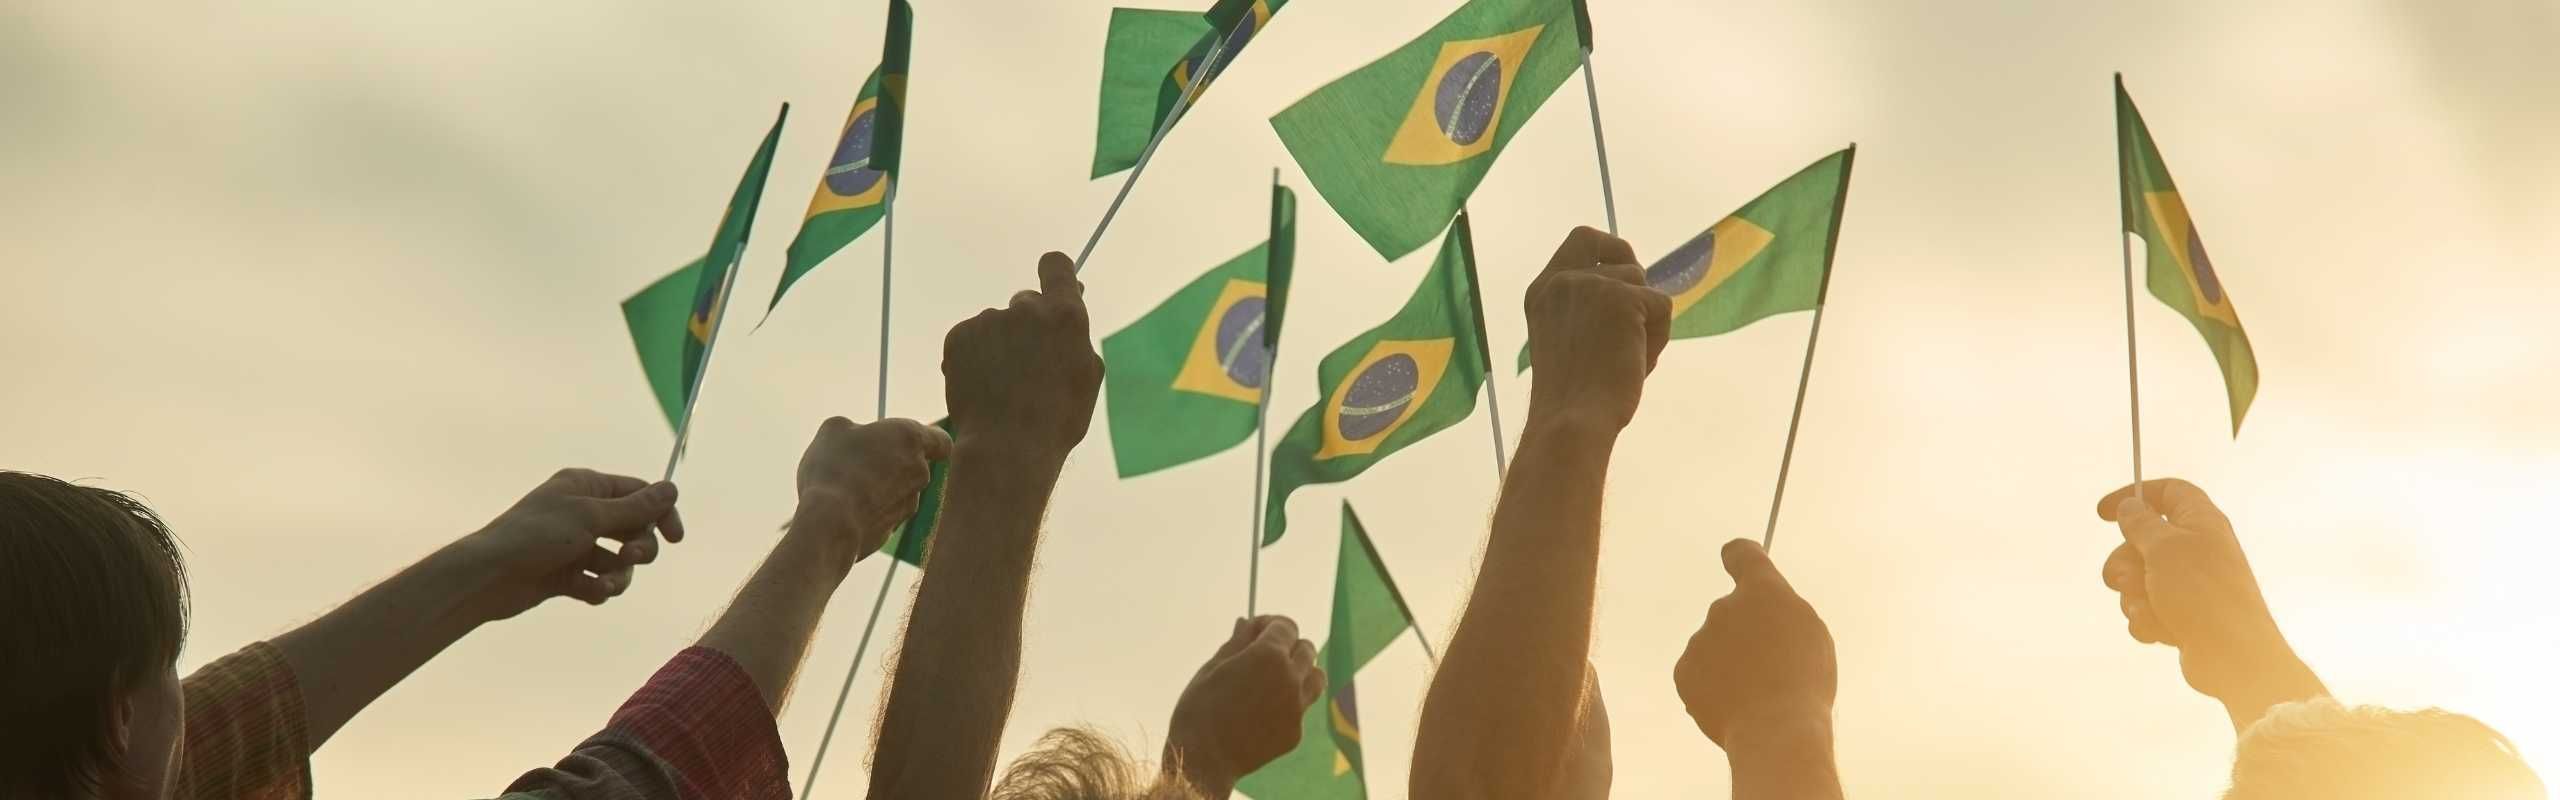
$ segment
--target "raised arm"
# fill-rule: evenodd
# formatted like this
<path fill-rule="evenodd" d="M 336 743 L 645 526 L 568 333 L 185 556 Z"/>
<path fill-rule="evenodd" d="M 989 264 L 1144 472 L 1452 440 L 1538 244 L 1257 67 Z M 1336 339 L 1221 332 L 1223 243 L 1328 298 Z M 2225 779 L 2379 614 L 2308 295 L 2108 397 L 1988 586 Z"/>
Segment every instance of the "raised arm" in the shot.
<path fill-rule="evenodd" d="M 873 798 L 956 798 L 985 796 L 996 767 L 996 749 L 1010 709 L 1019 667 L 1022 615 L 1043 515 L 1066 458 L 1088 430 L 1102 375 L 1071 259 L 1051 252 L 1039 262 L 1040 290 L 1018 292 L 1005 310 L 990 309 L 954 327 L 946 338 L 944 365 L 948 409 L 958 435 L 940 520 L 898 655 L 877 733 L 870 790 Z"/>
<path fill-rule="evenodd" d="M 2193 689 L 2222 703 L 2235 729 L 2244 731 L 2278 703 L 2328 696 L 2327 687 L 2296 654 L 2273 618 L 2230 522 L 2201 489 L 2175 478 L 2145 481 L 2138 496 L 2130 485 L 2101 499 L 2097 512 L 2102 519 L 2117 523 L 2124 540 L 2107 559 L 2102 574 L 2107 587 L 2118 591 L 2129 634 L 2139 642 L 2167 644 L 2178 649 L 2183 676 Z"/>
<path fill-rule="evenodd" d="M 1727 752 L 1734 800 L 1839 800 L 1843 797 L 1833 757 L 1832 710 L 1837 684 L 1837 657 L 1829 631 L 1811 606 L 1798 595 L 1756 542 L 1738 539 L 1725 544 L 1721 558 L 1736 587 L 1714 603 L 1675 668 L 1675 686 L 1698 728 Z"/>
<path fill-rule="evenodd" d="M 482 529 L 444 547 L 323 616 L 272 641 L 293 672 L 302 696 L 308 749 L 315 750 L 360 711 L 422 665 L 481 624 L 515 616 L 552 597 L 565 596 L 598 605 L 628 589 L 635 565 L 653 562 L 660 546 L 652 528 L 664 531 L 669 542 L 681 540 L 682 528 L 675 511 L 676 487 L 576 468 L 555 474 Z M 619 549 L 601 547 L 601 540 L 619 541 Z"/>
<path fill-rule="evenodd" d="M 1600 533 L 1602 491 L 1615 439 L 1637 410 L 1643 384 L 1667 338 L 1668 298 L 1647 286 L 1627 243 L 1589 228 L 1574 229 L 1527 294 L 1534 382 L 1527 422 L 1501 493 L 1473 593 L 1426 697 L 1416 743 L 1409 788 L 1413 797 L 1542 797 L 1559 785 L 1581 709 Z"/>
<path fill-rule="evenodd" d="M 798 510 L 771 552 L 695 646 L 679 652 L 614 713 L 602 731 L 584 741 L 554 767 L 527 772 L 510 785 L 506 797 L 546 800 L 674 800 L 703 797 L 779 800 L 790 796 L 785 756 L 774 720 L 787 699 L 796 673 L 830 597 L 857 561 L 880 548 L 894 526 L 913 513 L 932 461 L 949 455 L 950 441 L 938 430 L 903 418 L 858 425 L 840 417 L 823 422 L 797 469 Z"/>

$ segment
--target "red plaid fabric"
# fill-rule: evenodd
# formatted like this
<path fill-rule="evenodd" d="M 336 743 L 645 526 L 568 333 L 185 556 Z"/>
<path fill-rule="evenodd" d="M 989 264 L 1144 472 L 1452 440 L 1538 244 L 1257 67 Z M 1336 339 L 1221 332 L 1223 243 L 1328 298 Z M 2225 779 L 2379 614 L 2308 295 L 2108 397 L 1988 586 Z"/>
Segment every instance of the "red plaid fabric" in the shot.
<path fill-rule="evenodd" d="M 508 787 L 508 795 L 556 800 L 790 800 L 787 758 L 772 714 L 751 679 L 733 659 L 716 650 L 696 646 L 679 652 L 616 712 L 605 727 L 552 768 L 530 771 Z"/>
<path fill-rule="evenodd" d="M 279 650 L 261 641 L 204 666 L 184 680 L 185 718 L 181 762 L 173 784 L 178 797 L 211 800 L 302 800 L 312 797 L 304 703 L 295 677 Z"/>

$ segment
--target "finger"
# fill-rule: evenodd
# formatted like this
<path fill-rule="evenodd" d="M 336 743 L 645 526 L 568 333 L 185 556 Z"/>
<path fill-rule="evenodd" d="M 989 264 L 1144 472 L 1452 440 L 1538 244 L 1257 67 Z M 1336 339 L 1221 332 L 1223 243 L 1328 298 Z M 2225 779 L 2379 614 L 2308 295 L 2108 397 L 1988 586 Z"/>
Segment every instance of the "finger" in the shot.
<path fill-rule="evenodd" d="M 2117 546 L 2108 556 L 2102 568 L 2102 580 L 2107 587 L 2118 592 L 2134 592 L 2143 588 L 2142 584 L 2144 564 L 2138 551 L 2129 542 Z"/>
<path fill-rule="evenodd" d="M 626 591 L 632 581 L 628 572 L 593 576 L 570 572 L 561 577 L 557 594 L 574 598 L 591 605 L 600 605 Z"/>
<path fill-rule="evenodd" d="M 1211 661 L 1222 661 L 1232 657 L 1252 641 L 1250 634 L 1255 631 L 1248 626 L 1248 619 L 1239 617 L 1234 621 L 1229 638 L 1223 641 L 1213 654 Z"/>
<path fill-rule="evenodd" d="M 1729 542 L 1722 548 L 1721 555 L 1726 570 L 1735 581 L 1737 589 L 1747 586 L 1761 586 L 1785 590 L 1792 594 L 1792 587 L 1776 567 L 1760 544 L 1748 539 L 1736 539 Z"/>
<path fill-rule="evenodd" d="M 2145 552 L 2177 533 L 2177 528 L 2161 517 L 2139 496 L 2128 496 L 2119 504 L 2116 514 L 2116 521 L 2126 542 L 2134 547 L 2138 553 Z"/>
<path fill-rule="evenodd" d="M 2145 644 L 2160 643 L 2162 639 L 2156 617 L 2151 611 L 2146 601 L 2132 597 L 2126 597 L 2120 600 L 2120 609 L 2127 622 L 2128 634 L 2137 641 Z"/>
<path fill-rule="evenodd" d="M 2229 520 L 2200 487 L 2183 480 L 2170 478 L 2152 482 L 2158 485 L 2144 491 L 2146 495 L 2173 525 L 2190 530 L 2229 530 Z"/>
<path fill-rule="evenodd" d="M 621 497 L 640 490 L 649 484 L 645 481 L 636 477 L 605 473 L 583 468 L 565 468 L 554 474 L 553 482 L 565 489 L 570 496 L 597 498 Z"/>
<path fill-rule="evenodd" d="M 1026 307 L 1040 300 L 1043 294 L 1039 291 L 1026 289 L 1014 293 L 1009 300 L 1009 307 L 1016 308 Z"/>
<path fill-rule="evenodd" d="M 2211 502 L 2200 488 L 2180 478 L 2160 478 L 2143 481 L 2139 485 L 2142 497 L 2164 510 L 2174 511 L 2173 506 L 2192 502 L 2210 506 Z M 2125 498 L 2134 494 L 2137 485 L 2127 485 L 2116 489 L 2098 501 L 2097 513 L 2101 519 L 2112 522 L 2116 520 L 2113 514 Z M 2173 496 L 2178 500 L 2174 503 L 2170 500 Z"/>
<path fill-rule="evenodd" d="M 660 553 L 660 544 L 656 536 L 646 533 L 644 528 L 644 532 L 625 541 L 621 545 L 619 554 L 623 563 L 631 565 L 650 564 L 657 560 Z"/>
<path fill-rule="evenodd" d="M 591 531 L 600 535 L 612 535 L 616 538 L 627 538 L 630 531 L 641 530 L 665 518 L 674 509 L 678 494 L 677 487 L 670 482 L 659 482 L 614 498 L 583 501 L 587 510 Z"/>
<path fill-rule="evenodd" d="M 1082 306 L 1082 286 L 1076 277 L 1077 267 L 1073 259 L 1061 253 L 1049 252 L 1042 256 L 1038 266 L 1040 293 L 1052 299 L 1072 302 L 1078 306 Z"/>
<path fill-rule="evenodd" d="M 1301 639 L 1292 643 L 1289 653 L 1290 665 L 1292 673 L 1305 674 L 1316 671 L 1315 659 L 1317 652 L 1315 646 L 1308 640 Z"/>
<path fill-rule="evenodd" d="M 1659 356 L 1668 343 L 1671 312 L 1670 298 L 1665 294 L 1648 286 L 1642 297 L 1645 330 L 1647 335 L 1648 373 L 1658 362 Z"/>
<path fill-rule="evenodd" d="M 908 446 L 920 453 L 929 461 L 937 461 L 947 457 L 952 447 L 952 441 L 949 434 L 936 427 L 910 419 L 900 418 L 889 418 L 874 424 L 890 426 L 898 432 Z"/>
<path fill-rule="evenodd" d="M 592 546 L 587 554 L 580 559 L 577 565 L 578 569 L 600 576 L 629 566 L 622 554 L 601 546 Z"/>
<path fill-rule="evenodd" d="M 1631 248 L 1613 236 L 1588 226 L 1574 228 L 1555 251 L 1545 271 L 1550 273 L 1581 269 L 1604 263 L 1629 264 L 1636 263 Z"/>
<path fill-rule="evenodd" d="M 1642 267 L 1629 263 L 1603 263 L 1591 269 L 1593 273 L 1605 278 L 1633 286 L 1646 286 L 1645 273 Z"/>
<path fill-rule="evenodd" d="M 1322 694 L 1327 680 L 1325 671 L 1320 668 L 1311 668 L 1301 676 L 1297 708 L 1302 711 L 1313 704 Z"/>
<path fill-rule="evenodd" d="M 666 514 L 658 520 L 657 527 L 668 543 L 681 542 L 685 537 L 685 527 L 680 514 L 676 507 L 670 504 Z"/>
<path fill-rule="evenodd" d="M 1287 654 L 1299 639 L 1295 622 L 1284 616 L 1267 616 L 1255 619 L 1262 625 L 1254 634 L 1248 648 L 1266 649 L 1274 653 Z"/>

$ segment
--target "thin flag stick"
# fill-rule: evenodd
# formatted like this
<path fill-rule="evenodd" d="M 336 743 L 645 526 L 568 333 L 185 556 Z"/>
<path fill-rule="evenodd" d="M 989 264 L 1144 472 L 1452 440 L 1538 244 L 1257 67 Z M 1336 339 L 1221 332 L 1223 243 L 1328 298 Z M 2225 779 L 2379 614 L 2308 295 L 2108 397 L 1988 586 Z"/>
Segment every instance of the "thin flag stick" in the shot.
<path fill-rule="evenodd" d="M 1462 205 L 1447 235 L 1457 237 L 1466 272 L 1468 293 L 1466 298 L 1477 334 L 1478 356 L 1483 367 L 1494 459 L 1497 473 L 1497 485 L 1507 474 L 1507 459 L 1498 403 L 1498 385 L 1494 374 L 1498 372 L 1490 355 L 1489 337 L 1484 326 L 1484 314 L 1471 229 L 1471 216 Z"/>
<path fill-rule="evenodd" d="M 839 693 L 802 787 L 802 800 L 811 796 L 858 671 L 878 623 L 899 562 L 893 557 L 884 573 L 880 587 L 851 663 L 840 686 Z M 887 409 L 893 276 L 894 208 L 899 179 L 893 175 L 883 203 L 883 248 L 881 322 L 878 356 L 875 421 L 885 419 Z"/>
<path fill-rule="evenodd" d="M 1773 546 L 1774 534 L 1782 503 L 1798 433 L 1825 306 L 1819 300 L 1816 305 L 1806 348 L 1783 451 L 1781 465 L 1773 493 L 1772 503 L 1763 538 L 1764 551 Z M 1828 264 L 1824 283 L 1828 282 Z"/>
<path fill-rule="evenodd" d="M 1265 464 L 1267 425 L 1267 407 L 1271 390 L 1271 378 L 1276 372 L 1276 342 L 1269 338 L 1266 327 L 1265 372 L 1256 404 L 1257 417 L 1255 439 L 1253 492 L 1249 502 L 1249 566 L 1247 618 L 1256 616 L 1258 601 L 1259 553 L 1262 546 L 1263 498 L 1265 487 Z M 1281 171 L 1275 166 L 1272 175 L 1275 199 Z M 1265 281 L 1272 279 L 1266 262 Z M 1277 247 L 1277 242 L 1266 242 L 1266 248 Z M 1270 306 L 1266 303 L 1266 326 L 1270 324 L 1267 313 Z"/>
<path fill-rule="evenodd" d="M 2139 498 L 2143 472 L 2142 463 L 2138 367 L 2135 321 L 2134 278 L 2130 257 L 2130 238 L 2121 217 L 2115 232 L 2119 239 L 2123 271 L 2131 444 L 2131 455 L 2135 492 Z M 2117 127 L 2120 209 L 2125 201 L 2124 182 L 2127 175 L 2125 129 L 2122 119 L 2117 119 Z M 2116 76 L 2117 91 L 2121 92 L 2121 73 Z"/>
<path fill-rule="evenodd" d="M 1172 127 L 1189 108 L 1194 97 L 1206 91 L 1208 81 L 1215 77 L 1227 52 L 1226 43 L 1231 31 L 1226 31 L 1212 46 L 1199 73 L 1201 77 L 1190 89 L 1180 93 L 1164 119 L 1159 123 L 1103 216 L 1075 258 L 1075 269 L 1080 272 L 1087 264 L 1087 260 L 1114 219 L 1118 211 Z"/>
<path fill-rule="evenodd" d="M 1365 525 L 1357 524 L 1357 515 L 1346 500 L 1344 507 L 1354 523 L 1350 528 L 1372 564 L 1377 565 L 1379 576 L 1390 596 L 1404 615 L 1418 642 L 1431 662 L 1436 666 L 1437 656 L 1427 637 L 1419 626 L 1418 617 L 1411 609 L 1394 580 L 1391 570 L 1387 569 L 1383 558 L 1367 535 Z"/>
<path fill-rule="evenodd" d="M 1614 203 L 1614 193 L 1603 133 L 1599 103 L 1596 93 L 1596 79 L 1593 73 L 1590 48 L 1581 48 L 1582 70 L 1585 81 L 1604 205 L 1605 218 L 1609 234 L 1618 235 L 1618 226 Z"/>
<path fill-rule="evenodd" d="M 1856 146 L 1853 142 L 1847 149 L 1835 198 L 1824 253 L 1822 278 L 1817 290 L 1812 319 L 1778 474 L 1762 542 L 1764 550 L 1772 548 L 1798 435 L 1828 296 L 1828 289 L 1835 270 L 1836 250 L 1848 195 L 1848 183 L 1854 164 Z"/>
<path fill-rule="evenodd" d="M 696 367 L 693 385 L 687 393 L 685 404 L 678 424 L 675 438 L 662 477 L 662 481 L 671 481 L 677 466 L 687 447 L 691 423 L 701 387 L 706 382 L 708 366 L 721 331 L 725 327 L 726 309 L 739 266 L 735 260 L 725 270 L 715 310 L 715 317 L 709 334 L 705 339 L 702 357 Z"/>

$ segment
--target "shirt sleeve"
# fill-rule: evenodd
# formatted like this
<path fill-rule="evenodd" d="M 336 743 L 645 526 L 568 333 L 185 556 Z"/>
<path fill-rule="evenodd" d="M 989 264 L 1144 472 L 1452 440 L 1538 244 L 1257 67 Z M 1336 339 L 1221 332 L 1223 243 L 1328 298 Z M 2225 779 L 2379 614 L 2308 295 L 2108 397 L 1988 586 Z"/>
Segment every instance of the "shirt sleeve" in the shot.
<path fill-rule="evenodd" d="M 180 798 L 258 800 L 306 800 L 312 796 L 308 739 L 302 698 L 296 677 L 278 649 L 260 641 L 204 666 L 184 680 L 184 741 L 174 786 Z"/>
<path fill-rule="evenodd" d="M 607 725 L 553 767 L 528 771 L 507 788 L 507 797 L 560 800 L 790 800 L 787 759 L 772 714 L 750 678 L 736 662 L 717 650 L 694 646 L 678 653 L 614 714 Z"/>

